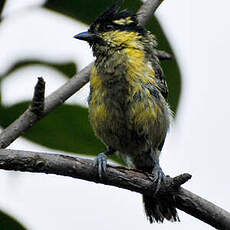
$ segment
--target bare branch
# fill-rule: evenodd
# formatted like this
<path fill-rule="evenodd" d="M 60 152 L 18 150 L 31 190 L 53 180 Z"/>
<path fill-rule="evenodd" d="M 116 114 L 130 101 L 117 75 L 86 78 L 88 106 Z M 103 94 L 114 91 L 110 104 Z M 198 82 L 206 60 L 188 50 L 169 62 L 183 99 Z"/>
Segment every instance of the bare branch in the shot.
<path fill-rule="evenodd" d="M 89 78 L 93 64 L 91 63 L 77 74 L 76 76 L 72 78 L 66 83 L 61 87 L 45 99 L 44 110 L 43 114 L 38 116 L 29 108 L 16 120 L 0 134 L 0 148 L 5 148 L 10 145 L 10 144 L 43 117 L 45 116 L 75 93 L 86 84 L 89 80 Z M 150 18 L 160 4 L 162 2 L 158 0 L 149 0 L 143 4 L 139 12 L 141 11 L 141 15 L 137 18 L 143 21 L 139 22 L 144 25 L 149 18 Z M 145 17 L 144 21 L 141 17 Z M 149 9 L 151 8 L 151 15 Z"/>
<path fill-rule="evenodd" d="M 92 67 L 93 67 L 93 62 L 83 69 L 75 76 L 68 81 L 61 87 L 49 96 L 46 98 L 45 103 L 44 116 L 51 112 L 54 109 L 58 106 L 64 103 L 65 99 L 66 100 L 79 90 L 87 83 L 88 83 Z"/>
<path fill-rule="evenodd" d="M 8 146 L 16 139 L 43 117 L 49 113 L 58 106 L 60 105 L 82 87 L 89 81 L 89 74 L 91 70 L 93 63 L 91 63 L 81 71 L 76 76 L 72 78 L 61 87 L 45 99 L 44 108 L 44 109 L 43 113 L 38 116 L 37 115 L 32 109 L 31 111 L 31 106 L 16 120 L 9 126 L 0 133 L 0 148 L 5 148 Z"/>
<path fill-rule="evenodd" d="M 153 15 L 157 9 L 164 0 L 147 0 L 141 7 L 137 14 L 138 16 L 138 20 L 141 25 L 145 25 L 147 22 Z"/>
<path fill-rule="evenodd" d="M 161 60 L 168 60 L 172 59 L 172 56 L 168 53 L 166 51 L 160 50 L 156 50 L 154 51 L 156 56 Z"/>
<path fill-rule="evenodd" d="M 1 148 L 5 148 L 8 146 L 15 140 L 20 136 L 28 129 L 32 126 L 39 120 L 38 116 L 29 109 L 27 109 L 21 116 L 5 129 L 0 133 L 0 150 Z M 31 120 L 31 124 L 30 122 Z"/>
<path fill-rule="evenodd" d="M 32 112 L 36 114 L 37 116 L 41 116 L 43 114 L 44 110 L 44 103 L 45 87 L 45 82 L 41 76 L 40 78 L 39 76 L 38 81 L 35 87 L 33 99 L 31 104 L 31 108 L 30 108 Z"/>
<path fill-rule="evenodd" d="M 97 170 L 92 160 L 85 160 L 72 155 L 67 155 L 44 153 L 24 151 L 14 150 L 8 150 L 0 149 L 0 169 L 28 172 L 33 172 L 59 175 L 71 177 L 118 187 L 143 194 L 152 194 L 157 184 L 154 184 L 152 175 L 150 174 L 143 173 L 139 170 L 129 169 L 125 167 L 116 167 L 108 165 L 106 174 L 102 182 L 98 176 Z M 166 183 L 162 184 L 157 195 L 160 199 L 168 200 L 174 203 L 177 208 L 197 218 L 218 229 L 230 230 L 230 213 L 224 210 L 210 202 L 194 194 L 189 191 L 178 186 L 184 183 L 192 177 L 188 174 L 183 174 L 174 178 L 166 177 Z"/>

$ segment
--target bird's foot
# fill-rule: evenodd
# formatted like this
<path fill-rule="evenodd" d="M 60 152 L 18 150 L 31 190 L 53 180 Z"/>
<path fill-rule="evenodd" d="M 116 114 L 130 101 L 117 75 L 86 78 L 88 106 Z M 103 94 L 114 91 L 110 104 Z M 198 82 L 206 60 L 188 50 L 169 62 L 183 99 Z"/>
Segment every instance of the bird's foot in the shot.
<path fill-rule="evenodd" d="M 114 154 L 116 151 L 116 150 L 109 146 L 106 152 L 99 153 L 94 162 L 95 165 L 98 169 L 98 173 L 99 177 L 102 181 L 103 178 L 103 174 L 104 175 L 106 174 L 107 166 L 107 156 L 110 155 Z"/>
<path fill-rule="evenodd" d="M 107 157 L 106 153 L 102 152 L 103 153 L 99 153 L 94 162 L 95 165 L 98 169 L 98 174 L 100 179 L 102 180 L 103 176 L 103 174 L 107 173 L 106 172 L 107 166 Z"/>
<path fill-rule="evenodd" d="M 154 176 L 154 180 L 153 178 L 154 183 L 158 184 L 156 186 L 156 188 L 154 194 L 155 195 L 156 195 L 160 188 L 162 181 L 164 184 L 165 178 L 166 178 L 164 173 L 159 165 L 160 164 L 156 164 L 154 168 L 153 169 L 152 173 Z"/>

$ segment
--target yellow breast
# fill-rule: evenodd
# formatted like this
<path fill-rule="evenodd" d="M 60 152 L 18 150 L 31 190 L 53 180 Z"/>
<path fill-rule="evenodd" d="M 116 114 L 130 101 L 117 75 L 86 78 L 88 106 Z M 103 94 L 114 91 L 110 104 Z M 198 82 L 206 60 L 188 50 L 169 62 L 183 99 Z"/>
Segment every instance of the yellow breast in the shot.
<path fill-rule="evenodd" d="M 90 82 L 91 86 L 93 89 L 92 97 L 89 104 L 89 115 L 91 123 L 95 131 L 99 129 L 106 120 L 107 118 L 107 112 L 106 107 L 104 102 L 104 98 L 106 93 L 106 89 L 103 87 L 101 78 L 98 74 L 95 66 L 94 66 L 91 73 L 91 77 Z"/>

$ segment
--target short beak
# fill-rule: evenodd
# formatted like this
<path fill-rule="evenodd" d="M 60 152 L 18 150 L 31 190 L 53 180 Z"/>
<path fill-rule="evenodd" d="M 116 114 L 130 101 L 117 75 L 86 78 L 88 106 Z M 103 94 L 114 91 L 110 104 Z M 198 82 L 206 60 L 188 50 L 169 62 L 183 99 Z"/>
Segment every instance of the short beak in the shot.
<path fill-rule="evenodd" d="M 97 35 L 94 34 L 87 31 L 85 32 L 83 32 L 78 34 L 74 36 L 74 38 L 87 41 L 87 42 L 91 42 L 98 38 Z"/>

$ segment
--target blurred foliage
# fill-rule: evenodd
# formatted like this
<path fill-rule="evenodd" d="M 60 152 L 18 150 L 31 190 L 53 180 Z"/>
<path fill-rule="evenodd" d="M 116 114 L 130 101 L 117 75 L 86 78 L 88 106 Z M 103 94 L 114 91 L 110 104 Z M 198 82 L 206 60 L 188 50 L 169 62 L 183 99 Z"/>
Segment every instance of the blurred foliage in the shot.
<path fill-rule="evenodd" d="M 91 24 L 99 14 L 100 14 L 107 9 L 106 8 L 110 6 L 111 4 L 115 2 L 115 0 L 94 0 L 96 1 L 88 0 L 77 0 L 79 1 L 73 0 L 47 0 L 43 6 L 47 8 L 66 15 L 72 17 L 72 18 L 83 22 L 87 24 Z M 137 0 L 127 1 L 129 0 L 125 1 L 124 2 L 122 7 L 126 8 L 133 12 L 137 11 L 141 5 L 141 1 Z"/>
<path fill-rule="evenodd" d="M 77 68 L 75 63 L 73 62 L 58 63 L 36 59 L 30 59 L 26 60 L 21 60 L 15 63 L 2 75 L 0 75 L 0 80 L 2 80 L 8 76 L 13 72 L 18 70 L 21 68 L 23 68 L 34 65 L 41 65 L 53 68 L 58 71 L 65 75 L 66 77 L 70 78 L 74 76 L 77 72 Z"/>
<path fill-rule="evenodd" d="M 81 153 L 90 154 L 96 154 L 104 150 L 104 145 L 99 142 L 96 138 L 88 121 L 88 109 L 77 105 L 73 105 L 63 104 L 56 109 L 48 116 L 43 119 L 36 125 L 26 132 L 24 136 L 30 140 L 48 147 L 51 148 L 69 152 Z M 2 127 L 6 127 L 10 124 L 24 111 L 28 108 L 29 102 L 23 102 L 9 107 L 4 107 L 0 108 L 1 116 L 4 119 L 1 119 L 0 124 Z"/>
<path fill-rule="evenodd" d="M 26 230 L 26 228 L 15 219 L 7 214 L 3 212 L 0 209 L 0 229 L 3 230 Z"/>

